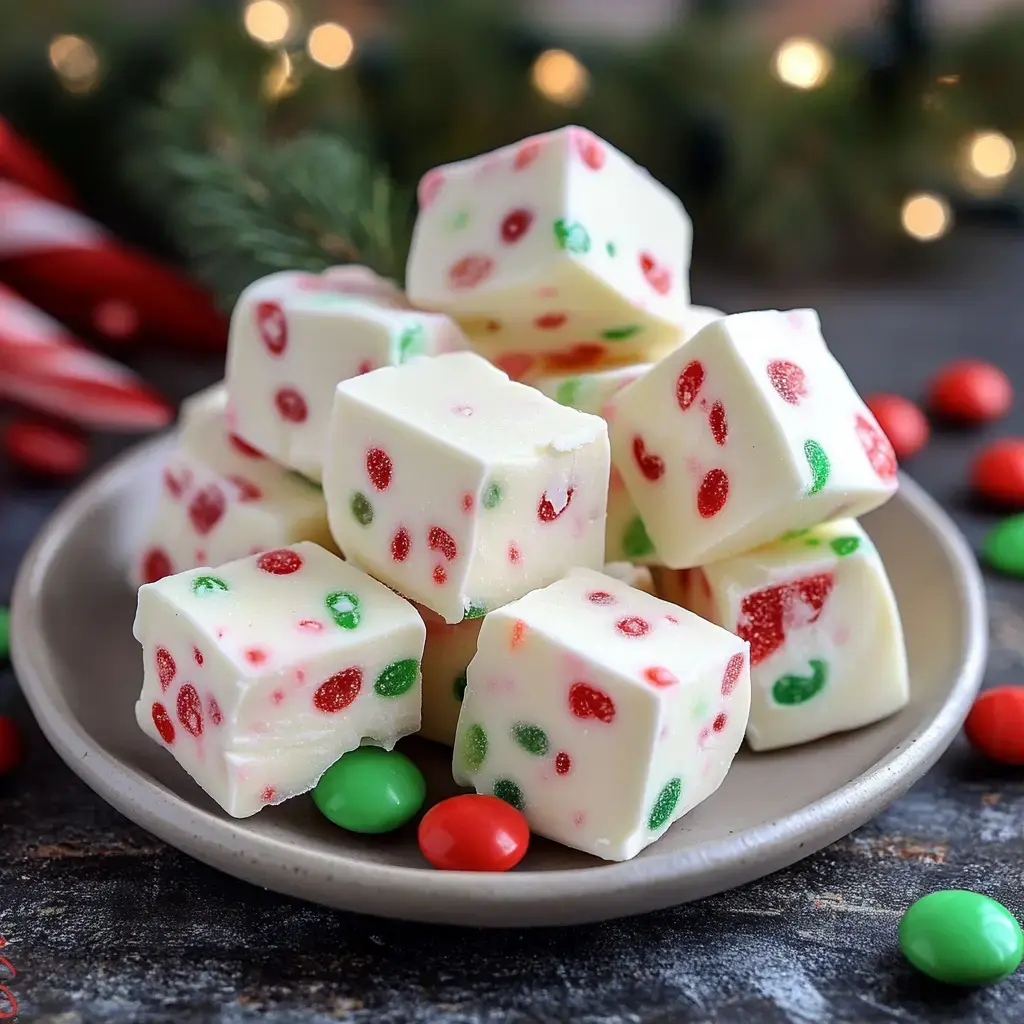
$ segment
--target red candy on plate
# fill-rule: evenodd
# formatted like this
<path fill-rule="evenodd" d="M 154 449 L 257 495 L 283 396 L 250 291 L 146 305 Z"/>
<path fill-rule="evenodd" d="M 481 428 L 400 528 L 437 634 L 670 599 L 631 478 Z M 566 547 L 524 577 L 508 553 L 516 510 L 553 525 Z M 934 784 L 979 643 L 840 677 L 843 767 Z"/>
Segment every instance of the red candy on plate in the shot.
<path fill-rule="evenodd" d="M 1012 686 L 1001 686 L 986 691 L 977 698 L 965 722 L 964 731 L 972 746 L 982 753 L 995 760 L 1008 765 L 1024 765 L 1024 687 Z"/>
<path fill-rule="evenodd" d="M 1024 509 L 1024 438 L 1004 438 L 987 446 L 980 451 L 973 462 L 971 473 L 972 486 L 979 496 L 990 502 L 1013 509 Z"/>
<path fill-rule="evenodd" d="M 529 827 L 523 814 L 501 798 L 488 795 L 462 795 L 444 800 L 432 807 L 421 820 L 418 831 L 419 847 L 425 858 L 436 868 L 443 870 L 482 871 L 491 872 L 506 871 L 518 864 L 525 854 L 529 843 Z"/>
<path fill-rule="evenodd" d="M 6 716 L 0 716 L 0 777 L 11 771 L 20 763 L 22 756 L 22 743 L 20 734 L 12 719 Z"/>
<path fill-rule="evenodd" d="M 968 423 L 983 423 L 1001 418 L 1010 408 L 1013 398 L 1013 390 L 1010 380 L 1002 370 L 992 364 L 980 360 L 966 359 L 949 363 L 932 378 L 929 389 L 929 407 L 933 413 L 943 419 Z"/>
<path fill-rule="evenodd" d="M 81 471 L 88 460 L 88 446 L 86 440 L 75 432 L 39 421 L 28 419 L 19 419 L 11 422 L 3 432 L 2 438 L 4 451 L 13 464 L 31 472 L 56 477 L 74 476 Z"/>
<path fill-rule="evenodd" d="M 890 442 L 898 459 L 902 461 L 912 456 L 922 449 L 929 439 L 930 429 L 926 416 L 915 403 L 900 395 L 885 393 L 870 395 L 864 400 Z"/>

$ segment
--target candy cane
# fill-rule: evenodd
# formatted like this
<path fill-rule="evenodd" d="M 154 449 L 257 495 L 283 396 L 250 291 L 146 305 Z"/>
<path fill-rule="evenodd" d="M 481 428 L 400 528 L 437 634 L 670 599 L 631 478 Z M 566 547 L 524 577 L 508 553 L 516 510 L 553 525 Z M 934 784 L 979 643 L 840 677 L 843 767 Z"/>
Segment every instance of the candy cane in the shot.
<path fill-rule="evenodd" d="M 69 185 L 38 151 L 19 135 L 7 121 L 0 117 L 0 179 L 7 179 L 25 187 L 48 200 L 67 206 L 76 205 L 74 195 Z"/>
<path fill-rule="evenodd" d="M 59 318 L 80 334 L 96 334 L 113 343 L 144 335 L 181 344 L 218 349 L 224 347 L 228 325 L 203 292 L 180 276 L 113 238 L 93 221 L 12 182 L 0 182 L 0 278 L 17 289 L 24 297 Z"/>

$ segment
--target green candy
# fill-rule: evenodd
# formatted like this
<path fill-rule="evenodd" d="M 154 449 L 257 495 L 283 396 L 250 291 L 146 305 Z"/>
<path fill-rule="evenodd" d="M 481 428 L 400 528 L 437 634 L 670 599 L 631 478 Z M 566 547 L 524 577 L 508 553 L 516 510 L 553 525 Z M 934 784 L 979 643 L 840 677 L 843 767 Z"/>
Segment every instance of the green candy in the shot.
<path fill-rule="evenodd" d="M 549 741 L 545 731 L 539 726 L 527 723 L 516 723 L 511 730 L 514 741 L 523 749 L 536 756 L 546 756 L 549 750 Z"/>
<path fill-rule="evenodd" d="M 831 549 L 840 557 L 845 557 L 855 552 L 860 545 L 860 538 L 852 536 L 836 537 L 830 543 Z"/>
<path fill-rule="evenodd" d="M 467 672 L 464 670 L 458 674 L 453 682 L 453 696 L 456 702 L 461 703 L 463 702 L 467 686 Z"/>
<path fill-rule="evenodd" d="M 393 698 L 401 696 L 410 690 L 416 683 L 419 673 L 419 662 L 415 657 L 394 662 L 387 666 L 379 675 L 374 684 L 374 692 L 379 696 L 386 698 Z"/>
<path fill-rule="evenodd" d="M 611 257 L 615 257 L 617 252 L 617 248 L 614 242 L 610 241 L 606 243 L 605 247 L 607 254 Z"/>
<path fill-rule="evenodd" d="M 983 544 L 984 557 L 993 569 L 1010 576 L 1024 577 L 1024 513 L 1004 520 L 991 530 L 986 537 Z"/>
<path fill-rule="evenodd" d="M 229 588 L 228 584 L 223 580 L 218 577 L 210 575 L 202 575 L 194 579 L 191 585 L 193 593 L 197 596 L 206 596 L 218 592 L 227 592 Z"/>
<path fill-rule="evenodd" d="M 964 890 L 942 890 L 926 895 L 911 905 L 899 922 L 899 942 L 902 952 L 914 967 L 937 981 L 964 986 L 982 986 L 998 982 L 1015 971 L 1024 957 L 1024 934 L 1014 916 L 998 902 L 982 894 Z"/>
<path fill-rule="evenodd" d="M 320 779 L 312 793 L 314 803 L 323 815 L 339 827 L 356 833 L 375 834 L 393 831 L 409 821 L 422 807 L 426 794 L 426 784 L 422 773 L 410 759 L 399 752 L 367 746 L 350 751 L 328 769 Z"/>
<path fill-rule="evenodd" d="M 517 783 L 509 779 L 503 778 L 495 781 L 492 788 L 493 795 L 505 801 L 518 810 L 522 811 L 525 805 L 521 790 Z"/>
<path fill-rule="evenodd" d="M 638 333 L 642 328 L 638 325 L 628 325 L 620 327 L 607 329 L 601 332 L 599 336 L 605 340 L 617 341 L 618 340 L 626 340 Z"/>
<path fill-rule="evenodd" d="M 585 254 L 590 250 L 591 244 L 590 236 L 582 224 L 575 222 L 569 223 L 562 219 L 557 219 L 553 225 L 557 248 L 577 254 Z"/>
<path fill-rule="evenodd" d="M 492 481 L 487 486 L 483 498 L 483 505 L 485 509 L 492 510 L 500 505 L 503 497 L 503 491 L 501 486 L 497 481 Z"/>
<path fill-rule="evenodd" d="M 802 537 L 810 532 L 810 528 L 802 528 L 788 531 L 781 535 L 779 539 L 781 541 L 788 541 Z"/>
<path fill-rule="evenodd" d="M 355 492 L 350 499 L 350 510 L 353 516 L 361 526 L 368 526 L 373 522 L 374 514 L 372 505 L 366 496 L 360 492 Z"/>
<path fill-rule="evenodd" d="M 676 807 L 682 791 L 682 779 L 677 777 L 670 780 L 660 792 L 651 811 L 647 824 L 649 830 L 656 831 L 664 826 L 668 821 Z"/>
<path fill-rule="evenodd" d="M 468 771 L 475 772 L 481 768 L 486 760 L 488 749 L 488 738 L 485 729 L 480 724 L 472 724 L 463 735 L 461 745 L 461 754 L 463 762 Z"/>
<path fill-rule="evenodd" d="M 425 330 L 422 324 L 416 323 L 402 331 L 398 340 L 398 359 L 401 364 L 413 356 L 423 354 L 426 350 Z"/>
<path fill-rule="evenodd" d="M 583 383 L 579 377 L 572 377 L 561 382 L 556 389 L 555 398 L 558 403 L 565 406 L 575 407 L 578 400 L 580 391 Z"/>
<path fill-rule="evenodd" d="M 10 643 L 10 618 L 9 609 L 4 606 L 0 606 L 0 660 L 5 660 L 9 657 Z"/>
<path fill-rule="evenodd" d="M 816 494 L 824 488 L 829 480 L 831 468 L 830 460 L 821 445 L 812 438 L 804 442 L 804 452 L 812 473 L 812 485 L 808 491 L 808 495 Z"/>
<path fill-rule="evenodd" d="M 464 619 L 476 619 L 483 618 L 488 612 L 487 606 L 479 602 L 471 602 L 464 607 Z"/>
<path fill-rule="evenodd" d="M 644 557 L 654 553 L 654 546 L 647 533 L 645 525 L 641 517 L 637 515 L 628 524 L 622 536 L 622 551 L 630 558 Z"/>
<path fill-rule="evenodd" d="M 339 627 L 348 630 L 356 629 L 359 625 L 361 620 L 361 602 L 355 593 L 347 591 L 338 591 L 327 595 L 325 599 L 325 605 L 333 620 Z"/>
<path fill-rule="evenodd" d="M 460 209 L 452 217 L 450 223 L 450 228 L 453 232 L 462 230 L 470 223 L 470 215 L 468 210 Z"/>
<path fill-rule="evenodd" d="M 772 695 L 777 704 L 790 706 L 804 703 L 818 695 L 824 688 L 827 682 L 828 668 L 827 663 L 822 660 L 814 659 L 810 661 L 811 674 L 807 676 L 785 675 L 776 680 L 772 688 Z"/>

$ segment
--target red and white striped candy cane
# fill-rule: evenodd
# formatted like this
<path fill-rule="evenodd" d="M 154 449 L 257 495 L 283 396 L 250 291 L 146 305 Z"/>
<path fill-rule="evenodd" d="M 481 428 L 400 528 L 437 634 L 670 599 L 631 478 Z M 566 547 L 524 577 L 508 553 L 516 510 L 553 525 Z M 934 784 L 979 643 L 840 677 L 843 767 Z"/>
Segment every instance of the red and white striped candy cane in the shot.
<path fill-rule="evenodd" d="M 0 181 L 0 278 L 33 303 L 63 321 L 79 334 L 100 336 L 111 342 L 126 341 L 141 335 L 192 347 L 222 349 L 226 342 L 227 322 L 198 287 L 149 258 L 118 241 L 93 221 L 11 182 Z"/>
<path fill-rule="evenodd" d="M 166 401 L 128 369 L 86 348 L 61 325 L 10 290 L 0 285 L 0 396 L 90 427 L 132 430 L 158 428 L 170 422 L 174 412 Z"/>

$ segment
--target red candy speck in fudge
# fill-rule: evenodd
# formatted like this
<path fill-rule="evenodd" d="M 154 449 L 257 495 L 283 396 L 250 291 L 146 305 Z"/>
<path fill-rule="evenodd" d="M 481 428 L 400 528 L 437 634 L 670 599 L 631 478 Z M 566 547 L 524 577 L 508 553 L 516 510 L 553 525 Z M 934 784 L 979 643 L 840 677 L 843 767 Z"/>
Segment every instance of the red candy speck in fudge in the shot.
<path fill-rule="evenodd" d="M 614 719 L 616 711 L 614 702 L 609 695 L 587 683 L 577 682 L 570 687 L 568 698 L 570 710 L 575 717 L 582 719 L 596 719 L 606 724 L 610 724 Z"/>
<path fill-rule="evenodd" d="M 438 564 L 434 567 L 432 576 L 435 584 L 439 585 L 445 585 L 448 579 L 447 572 L 443 565 Z"/>
<path fill-rule="evenodd" d="M 534 318 L 533 324 L 536 329 L 543 330 L 551 330 L 560 328 L 568 321 L 568 315 L 563 312 L 550 312 Z"/>
<path fill-rule="evenodd" d="M 223 720 L 223 715 L 216 698 L 211 696 L 208 702 L 208 711 L 211 723 L 215 726 L 219 726 Z"/>
<path fill-rule="evenodd" d="M 729 492 L 729 480 L 725 471 L 719 468 L 715 468 L 707 472 L 702 481 L 697 494 L 697 507 L 701 518 L 711 518 L 719 512 L 726 504 Z"/>
<path fill-rule="evenodd" d="M 509 562 L 515 565 L 519 564 L 522 556 L 520 550 L 514 542 L 510 542 L 508 549 L 508 556 Z"/>
<path fill-rule="evenodd" d="M 733 691 L 739 679 L 744 663 L 744 655 L 740 653 L 732 656 L 729 661 L 722 679 L 721 692 L 723 696 L 729 696 Z"/>
<path fill-rule="evenodd" d="M 285 696 L 284 691 L 280 689 L 275 689 L 271 695 L 271 700 L 274 705 L 279 705 L 284 702 Z"/>
<path fill-rule="evenodd" d="M 288 341 L 288 326 L 285 314 L 281 306 L 276 302 L 264 301 L 257 304 L 255 312 L 257 329 L 259 336 L 270 353 L 275 356 L 279 356 L 285 351 Z"/>
<path fill-rule="evenodd" d="M 598 605 L 611 605 L 616 603 L 616 598 L 610 593 L 602 591 L 592 591 L 587 596 L 587 600 L 591 603 Z"/>
<path fill-rule="evenodd" d="M 357 368 L 357 375 L 363 375 L 370 372 L 374 369 L 374 365 L 372 361 L 367 359 L 360 362 Z"/>
<path fill-rule="evenodd" d="M 456 542 L 449 532 L 438 526 L 430 526 L 428 533 L 428 546 L 430 550 L 440 552 L 449 561 L 456 559 L 458 552 Z"/>
<path fill-rule="evenodd" d="M 202 736 L 203 730 L 203 719 L 201 701 L 196 687 L 191 683 L 184 683 L 179 691 L 176 704 L 177 717 L 182 726 L 191 734 L 196 737 Z"/>
<path fill-rule="evenodd" d="M 621 619 L 616 623 L 616 628 L 619 633 L 628 637 L 641 637 L 647 634 L 650 630 L 650 625 L 644 618 L 637 616 L 629 616 Z"/>
<path fill-rule="evenodd" d="M 654 666 L 644 669 L 642 674 L 644 679 L 652 685 L 661 688 L 670 686 L 678 683 L 678 678 L 666 668 L 659 666 Z"/>
<path fill-rule="evenodd" d="M 834 585 L 834 576 L 829 572 L 787 583 L 767 588 L 747 595 L 741 602 L 740 618 L 735 631 L 740 638 L 750 642 L 751 665 L 757 665 L 785 644 L 787 630 L 816 622 Z"/>
<path fill-rule="evenodd" d="M 144 582 L 149 583 L 156 582 L 165 577 L 173 574 L 173 567 L 169 557 L 165 551 L 159 548 L 150 548 L 143 556 L 141 566 L 141 576 Z"/>
<path fill-rule="evenodd" d="M 298 390 L 293 387 L 285 387 L 278 390 L 274 397 L 274 402 L 277 409 L 282 418 L 290 422 L 297 423 L 305 422 L 308 417 L 308 407 L 304 398 Z"/>
<path fill-rule="evenodd" d="M 234 449 L 241 454 L 254 459 L 264 459 L 265 457 L 260 451 L 248 444 L 245 440 L 235 433 L 229 434 L 229 440 Z"/>
<path fill-rule="evenodd" d="M 259 501 L 263 496 L 262 490 L 253 482 L 243 477 L 236 475 L 226 477 L 229 481 L 236 489 L 238 500 L 242 502 Z"/>
<path fill-rule="evenodd" d="M 667 295 L 671 289 L 672 283 L 670 270 L 665 267 L 649 252 L 641 252 L 639 258 L 641 270 L 649 285 L 660 295 Z"/>
<path fill-rule="evenodd" d="M 162 691 L 166 691 L 172 683 L 176 674 L 176 664 L 174 658 L 166 648 L 158 647 L 155 653 L 155 658 L 159 682 Z"/>
<path fill-rule="evenodd" d="M 392 480 L 393 466 L 391 458 L 382 448 L 371 448 L 366 453 L 365 460 L 368 477 L 375 488 L 379 491 L 383 491 L 388 488 Z"/>
<path fill-rule="evenodd" d="M 665 470 L 664 460 L 656 454 L 647 452 L 644 439 L 640 435 L 633 437 L 632 448 L 632 454 L 640 472 L 647 480 L 654 482 L 661 478 Z"/>
<path fill-rule="evenodd" d="M 193 648 L 193 656 L 197 666 L 202 667 L 204 663 L 204 658 L 202 652 L 195 645 Z"/>
<path fill-rule="evenodd" d="M 357 667 L 350 667 L 332 676 L 319 686 L 313 696 L 314 706 L 320 711 L 326 713 L 338 713 L 351 705 L 359 694 L 363 679 L 362 670 Z"/>
<path fill-rule="evenodd" d="M 296 552 L 290 549 L 283 548 L 262 553 L 257 562 L 258 568 L 264 572 L 274 575 L 289 575 L 299 570 L 303 564 L 301 556 Z"/>
<path fill-rule="evenodd" d="M 855 425 L 856 433 L 872 467 L 879 478 L 887 482 L 895 480 L 898 468 L 895 453 L 890 442 L 878 427 L 861 414 L 857 414 Z"/>
<path fill-rule="evenodd" d="M 257 647 L 252 647 L 245 650 L 244 655 L 246 661 L 250 664 L 255 666 L 264 664 L 268 659 L 268 653 L 264 649 Z"/>
<path fill-rule="evenodd" d="M 598 364 L 604 356 L 606 349 L 605 345 L 594 342 L 584 342 L 572 346 L 562 351 L 555 351 L 547 353 L 544 357 L 545 368 L 552 372 L 568 372 L 585 370 Z"/>
<path fill-rule="evenodd" d="M 304 631 L 313 632 L 321 632 L 324 628 L 323 622 L 313 619 L 303 619 L 298 622 L 298 627 Z"/>
<path fill-rule="evenodd" d="M 522 143 L 517 149 L 513 161 L 513 169 L 516 171 L 522 170 L 533 164 L 540 154 L 543 148 L 543 142 L 538 139 L 530 139 Z"/>
<path fill-rule="evenodd" d="M 522 644 L 525 638 L 527 630 L 527 624 L 522 620 L 517 619 L 513 625 L 510 636 L 510 645 L 513 650 Z"/>
<path fill-rule="evenodd" d="M 165 707 L 162 703 L 155 702 L 152 707 L 152 719 L 156 728 L 158 733 L 165 743 L 172 744 L 175 738 L 175 730 Z"/>
<path fill-rule="evenodd" d="M 404 527 L 400 527 L 392 539 L 390 546 L 391 555 L 394 561 L 401 562 L 407 558 L 410 552 L 411 544 L 411 538 L 408 530 Z"/>
<path fill-rule="evenodd" d="M 538 519 L 544 522 L 550 522 L 558 519 L 570 506 L 574 492 L 574 488 L 569 487 L 566 492 L 565 501 L 564 505 L 560 508 L 556 510 L 554 505 L 548 498 L 546 490 L 543 494 L 538 505 L 537 514 Z"/>
<path fill-rule="evenodd" d="M 696 399 L 704 382 L 706 374 L 701 362 L 694 360 L 687 365 L 680 373 L 676 384 L 676 399 L 681 411 L 686 412 Z"/>
<path fill-rule="evenodd" d="M 193 527 L 200 536 L 205 536 L 213 529 L 223 516 L 226 509 L 226 498 L 222 489 L 216 483 L 211 483 L 199 490 L 193 497 L 188 506 L 188 516 Z"/>
<path fill-rule="evenodd" d="M 606 162 L 606 154 L 604 148 L 592 134 L 583 130 L 577 129 L 572 132 L 573 143 L 583 163 L 592 170 L 600 170 Z"/>
<path fill-rule="evenodd" d="M 420 180 L 417 187 L 417 197 L 420 208 L 425 209 L 436 199 L 444 186 L 444 174 L 436 169 L 427 172 Z"/>
<path fill-rule="evenodd" d="M 557 774 L 561 776 L 567 775 L 572 770 L 572 764 L 570 756 L 566 751 L 560 751 L 556 754 L 555 763 L 555 769 Z"/>
<path fill-rule="evenodd" d="M 713 732 L 720 732 L 724 730 L 727 722 L 727 716 L 723 713 L 719 713 L 715 718 L 712 725 Z"/>
<path fill-rule="evenodd" d="M 473 494 L 466 492 L 461 496 L 460 503 L 463 512 L 467 513 L 471 513 L 475 505 L 475 499 Z"/>
<path fill-rule="evenodd" d="M 728 427 L 725 409 L 723 403 L 719 401 L 714 403 L 711 407 L 708 413 L 708 421 L 714 440 L 720 446 L 725 446 L 728 434 Z"/>
<path fill-rule="evenodd" d="M 490 277 L 494 270 L 494 261 L 486 255 L 477 253 L 464 256 L 451 266 L 448 273 L 449 285 L 453 290 L 467 290 L 478 286 Z"/>
<path fill-rule="evenodd" d="M 791 405 L 797 405 L 802 398 L 807 396 L 806 376 L 804 370 L 796 364 L 787 360 L 772 360 L 767 367 L 767 373 L 772 386 L 782 399 Z"/>
<path fill-rule="evenodd" d="M 166 467 L 163 473 L 163 481 L 166 489 L 173 499 L 180 499 L 191 484 L 193 475 L 189 469 L 185 468 L 176 473 L 170 467 Z"/>
<path fill-rule="evenodd" d="M 260 792 L 260 800 L 264 803 L 269 803 L 276 797 L 276 789 L 272 786 L 267 786 Z"/>
<path fill-rule="evenodd" d="M 524 208 L 517 208 L 506 215 L 502 221 L 500 228 L 500 233 L 502 241 L 507 244 L 513 244 L 517 242 L 526 234 L 533 222 L 534 218 L 533 212 Z"/>

